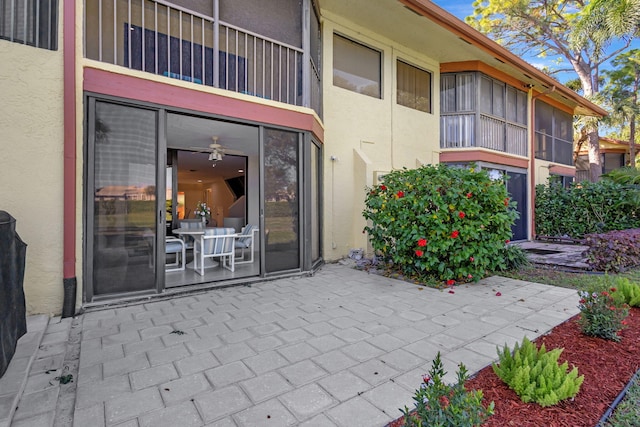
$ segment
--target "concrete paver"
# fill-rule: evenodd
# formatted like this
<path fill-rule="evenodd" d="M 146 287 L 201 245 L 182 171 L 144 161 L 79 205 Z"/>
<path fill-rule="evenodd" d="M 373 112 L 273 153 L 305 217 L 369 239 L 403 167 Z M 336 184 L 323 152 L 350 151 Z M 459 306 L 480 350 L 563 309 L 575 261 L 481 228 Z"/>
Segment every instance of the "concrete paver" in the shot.
<path fill-rule="evenodd" d="M 27 381 L 18 374 L 2 377 L 0 391 L 0 427 L 24 425 L 49 425 L 56 411 L 55 400 L 75 398 L 74 420 L 65 423 L 56 418 L 57 425 L 92 426 L 258 426 L 265 425 L 350 426 L 382 426 L 401 415 L 399 408 L 413 405 L 412 395 L 439 350 L 450 382 L 454 381 L 458 363 L 462 362 L 473 373 L 497 359 L 496 348 L 520 342 L 525 335 L 532 340 L 578 312 L 576 291 L 492 276 L 476 284 L 457 286 L 454 294 L 362 272 L 337 264 L 325 266 L 312 277 L 282 279 L 241 287 L 233 287 L 130 306 L 91 311 L 74 319 L 83 330 L 77 347 L 75 389 L 68 391 L 48 379 L 73 369 L 70 347 L 66 342 L 72 320 L 41 318 L 41 333 L 24 339 L 25 349 L 15 361 L 15 370 L 30 373 Z M 28 406 L 15 413 L 16 398 Z"/>

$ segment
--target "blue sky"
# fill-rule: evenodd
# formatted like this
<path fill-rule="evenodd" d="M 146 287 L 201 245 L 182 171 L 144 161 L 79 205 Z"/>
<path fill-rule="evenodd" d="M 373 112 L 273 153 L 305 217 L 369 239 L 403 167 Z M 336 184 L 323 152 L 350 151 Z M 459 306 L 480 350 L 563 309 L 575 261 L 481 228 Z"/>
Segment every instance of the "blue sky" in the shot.
<path fill-rule="evenodd" d="M 457 17 L 462 20 L 473 13 L 473 0 L 431 0 L 436 4 L 442 8 L 453 14 Z M 531 64 L 537 67 L 544 66 L 545 64 L 549 64 L 550 68 L 558 68 L 558 66 L 550 63 L 551 61 L 536 57 L 527 57 L 526 55 L 522 57 Z M 553 76 L 562 83 L 564 83 L 568 80 L 577 78 L 576 73 L 570 72 L 572 73 L 564 73 Z M 636 40 L 632 45 L 632 48 L 640 48 L 640 41 Z M 570 68 L 570 64 L 565 60 L 563 64 L 561 64 L 560 68 Z"/>

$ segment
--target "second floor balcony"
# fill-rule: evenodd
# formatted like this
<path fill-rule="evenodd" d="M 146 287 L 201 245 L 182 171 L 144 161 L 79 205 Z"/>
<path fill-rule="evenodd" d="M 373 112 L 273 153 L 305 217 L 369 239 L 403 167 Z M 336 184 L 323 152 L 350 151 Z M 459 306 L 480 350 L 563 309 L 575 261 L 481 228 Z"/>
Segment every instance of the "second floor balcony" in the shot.
<path fill-rule="evenodd" d="M 294 105 L 312 108 L 321 116 L 320 41 L 319 24 L 311 0 L 278 0 L 267 2 L 256 0 L 177 0 L 170 2 L 159 0 L 84 0 L 84 50 L 87 58 L 124 67 Z"/>

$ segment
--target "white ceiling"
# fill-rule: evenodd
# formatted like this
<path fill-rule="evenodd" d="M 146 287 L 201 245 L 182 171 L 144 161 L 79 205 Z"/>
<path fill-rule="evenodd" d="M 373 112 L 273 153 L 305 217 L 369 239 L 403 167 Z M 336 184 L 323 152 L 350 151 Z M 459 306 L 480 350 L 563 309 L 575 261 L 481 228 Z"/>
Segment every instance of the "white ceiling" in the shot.
<path fill-rule="evenodd" d="M 217 177 L 221 176 L 225 179 L 245 174 L 238 171 L 245 168 L 246 157 L 258 155 L 259 127 L 191 116 L 169 113 L 167 117 L 167 148 L 180 149 L 178 156 L 178 178 L 181 183 L 195 184 L 201 182 L 205 183 L 211 181 L 212 177 Z M 225 155 L 221 161 L 216 162 L 216 166 L 212 168 L 212 162 L 208 160 L 209 153 L 204 151 L 213 143 L 212 136 L 218 136 L 217 143 L 236 154 L 242 155 Z"/>

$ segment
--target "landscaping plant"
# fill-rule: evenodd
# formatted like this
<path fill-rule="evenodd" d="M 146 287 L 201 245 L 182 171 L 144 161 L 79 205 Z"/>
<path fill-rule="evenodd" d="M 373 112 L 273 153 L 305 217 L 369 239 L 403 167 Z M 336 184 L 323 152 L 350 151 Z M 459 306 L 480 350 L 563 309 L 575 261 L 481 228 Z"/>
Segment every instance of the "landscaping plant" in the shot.
<path fill-rule="evenodd" d="M 640 307 L 640 286 L 636 283 L 631 282 L 628 278 L 618 277 L 615 281 L 615 287 L 622 295 L 626 304 L 632 307 Z"/>
<path fill-rule="evenodd" d="M 451 283 L 458 281 L 478 281 L 487 272 L 506 267 L 503 255 L 505 244 L 511 237 L 511 227 L 517 216 L 514 203 L 508 197 L 504 180 L 492 180 L 486 171 L 469 168 L 459 168 L 443 165 L 428 166 L 410 170 L 398 170 L 385 175 L 383 184 L 368 189 L 363 214 L 370 223 L 365 228 L 376 254 L 389 261 L 407 275 L 423 278 L 431 277 Z"/>
<path fill-rule="evenodd" d="M 406 406 L 402 411 L 405 416 L 405 427 L 471 427 L 480 425 L 493 413 L 494 401 L 485 408 L 482 403 L 483 395 L 481 390 L 469 391 L 465 390 L 464 383 L 468 377 L 465 365 L 460 362 L 457 374 L 457 381 L 454 385 L 445 384 L 442 378 L 446 375 L 441 360 L 440 353 L 438 352 L 427 375 L 423 376 L 423 382 L 414 395 L 415 409 L 410 411 Z"/>
<path fill-rule="evenodd" d="M 624 320 L 627 316 L 629 311 L 628 305 L 624 301 L 624 295 L 614 287 L 604 289 L 595 285 L 588 290 L 579 291 L 580 300 L 578 306 L 581 312 L 579 323 L 583 333 L 588 336 L 592 336 L 614 341 L 620 341 L 618 333 L 624 326 Z"/>
<path fill-rule="evenodd" d="M 605 233 L 586 234 L 584 241 L 588 248 L 585 254 L 589 265 L 592 269 L 599 271 L 612 272 L 623 272 L 629 269 L 640 265 L 640 228 L 617 231 L 612 231 Z"/>
<path fill-rule="evenodd" d="M 561 183 L 552 180 L 546 185 L 536 185 L 535 207 L 536 231 L 539 236 L 569 237 L 579 239 L 589 233 L 601 233 L 614 230 L 621 230 L 640 227 L 640 186 L 629 184 L 621 184 L 605 179 L 594 183 L 586 182 L 574 183 L 568 188 L 564 188 Z"/>
<path fill-rule="evenodd" d="M 563 349 L 554 349 L 548 352 L 543 344 L 538 348 L 525 337 L 521 345 L 516 343 L 512 353 L 506 345 L 501 352 L 498 348 L 499 364 L 492 364 L 494 372 L 520 397 L 523 402 L 535 402 L 544 407 L 554 405 L 563 400 L 574 397 L 578 393 L 585 376 L 578 376 L 578 371 L 576 367 L 568 372 L 568 361 L 559 365 L 558 361 Z"/>

